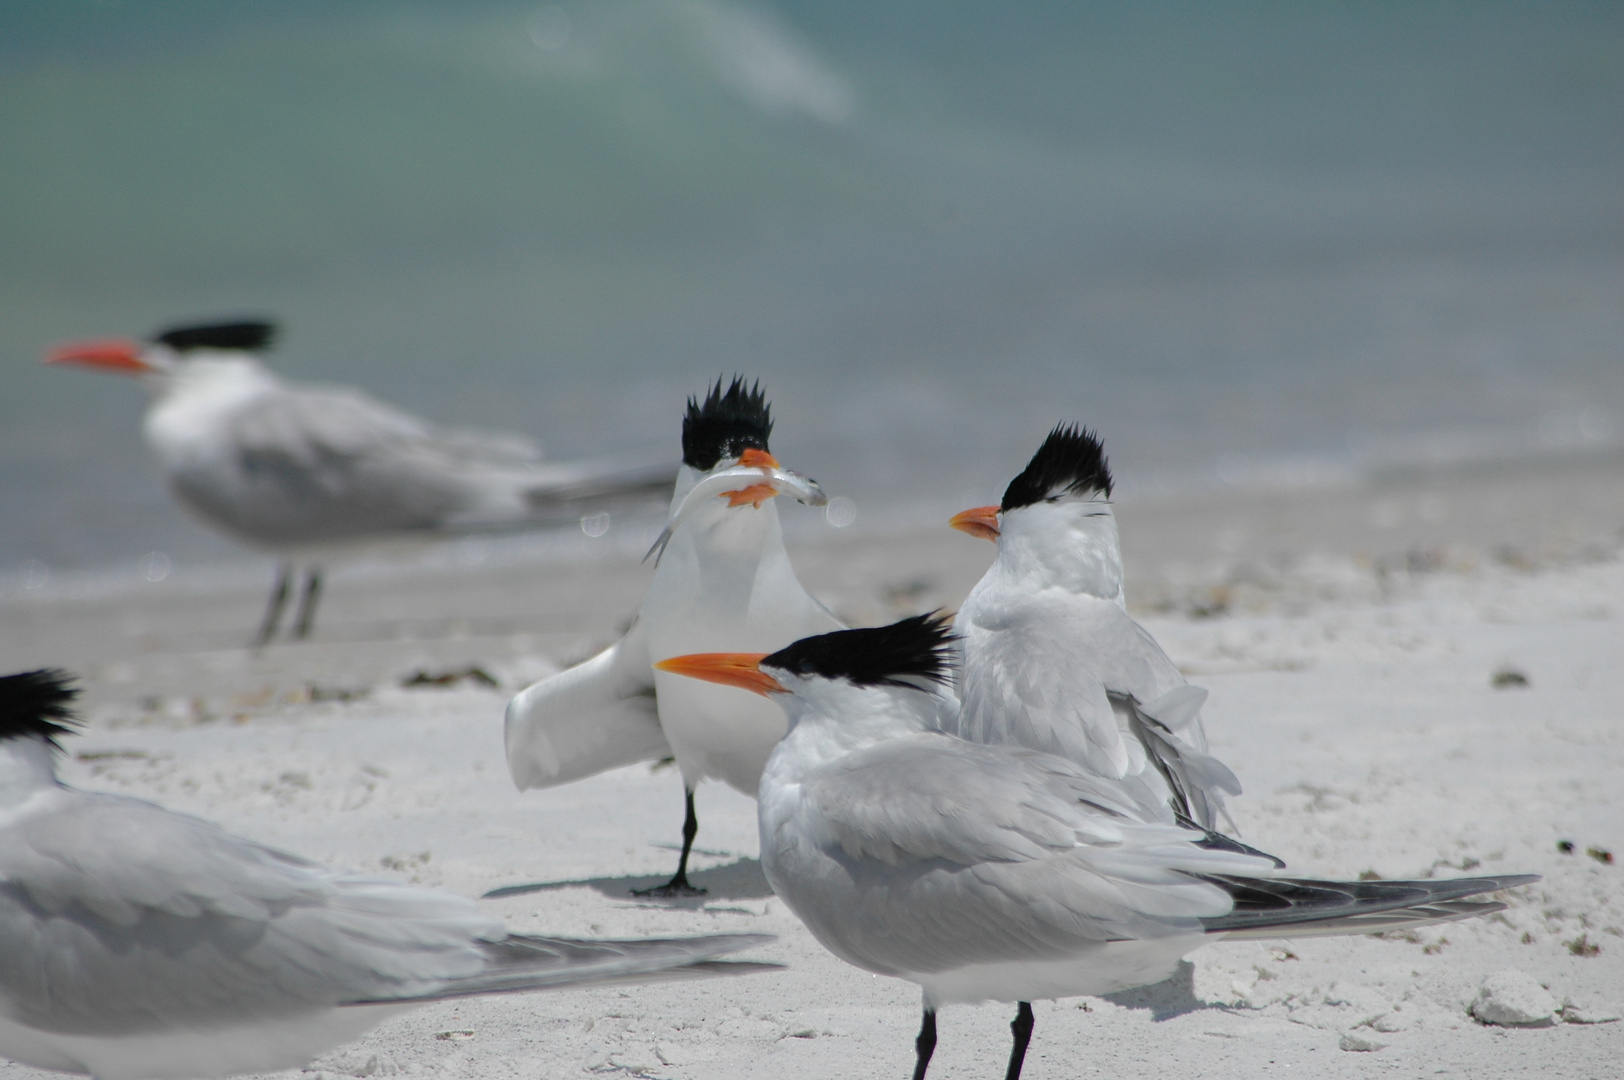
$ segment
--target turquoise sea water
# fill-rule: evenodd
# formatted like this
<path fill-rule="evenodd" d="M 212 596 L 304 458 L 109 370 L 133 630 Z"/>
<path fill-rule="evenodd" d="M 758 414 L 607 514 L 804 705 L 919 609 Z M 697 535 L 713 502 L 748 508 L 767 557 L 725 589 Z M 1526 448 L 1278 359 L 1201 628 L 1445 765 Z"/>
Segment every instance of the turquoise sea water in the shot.
<path fill-rule="evenodd" d="M 1104 433 L 1125 495 L 1280 477 L 1311 483 L 1409 461 L 1558 453 L 1611 445 L 1624 434 L 1624 12 L 1614 4 L 1088 4 L 766 3 L 676 0 L 557 4 L 74 3 L 10 3 L 0 18 L 0 499 L 0 574 L 127 566 L 158 550 L 180 567 L 232 558 L 232 549 L 179 517 L 139 447 L 140 390 L 119 380 L 37 366 L 42 349 L 61 338 L 142 333 L 190 317 L 270 312 L 286 327 L 276 364 L 291 377 L 353 383 L 441 422 L 520 429 L 561 457 L 675 449 L 681 400 L 721 372 L 760 375 L 776 401 L 779 457 L 856 501 L 859 528 L 991 500 L 1056 419 L 1081 419 Z"/>

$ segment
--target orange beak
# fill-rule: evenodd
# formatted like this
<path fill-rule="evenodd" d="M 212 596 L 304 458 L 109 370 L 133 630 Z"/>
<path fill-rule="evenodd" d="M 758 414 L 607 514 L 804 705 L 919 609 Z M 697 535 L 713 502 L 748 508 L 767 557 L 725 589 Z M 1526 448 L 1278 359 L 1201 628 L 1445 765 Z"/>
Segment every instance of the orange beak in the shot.
<path fill-rule="evenodd" d="M 746 467 L 769 468 L 781 468 L 780 463 L 767 451 L 754 448 L 747 448 L 740 454 L 739 465 Z"/>
<path fill-rule="evenodd" d="M 1000 534 L 999 519 L 1000 507 L 995 505 L 972 508 L 952 517 L 949 522 L 950 526 L 973 536 L 995 542 Z"/>
<path fill-rule="evenodd" d="M 749 486 L 734 491 L 721 493 L 720 497 L 728 498 L 730 508 L 740 506 L 748 503 L 754 508 L 758 508 L 765 502 L 775 497 L 778 493 L 771 485 L 763 483 Z M 739 465 L 746 467 L 777 469 L 781 467 L 775 458 L 768 452 L 754 448 L 747 448 L 740 454 Z"/>
<path fill-rule="evenodd" d="M 48 364 L 65 364 L 91 367 L 128 375 L 136 375 L 152 371 L 153 367 L 140 358 L 142 349 L 139 343 L 125 339 L 106 339 L 70 343 L 52 349 L 44 362 Z"/>
<path fill-rule="evenodd" d="M 785 688 L 769 675 L 760 670 L 759 663 L 769 654 L 763 653 L 702 653 L 674 657 L 652 664 L 656 669 L 684 676 L 749 690 L 762 695 L 785 692 Z"/>

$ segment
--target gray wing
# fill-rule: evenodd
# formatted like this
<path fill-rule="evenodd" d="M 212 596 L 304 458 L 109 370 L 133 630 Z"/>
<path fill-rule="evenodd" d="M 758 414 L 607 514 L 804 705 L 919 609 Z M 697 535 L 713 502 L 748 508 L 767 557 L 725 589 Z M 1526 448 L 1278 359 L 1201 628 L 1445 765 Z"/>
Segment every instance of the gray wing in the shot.
<path fill-rule="evenodd" d="M 965 665 L 961 689 L 962 707 L 955 733 L 977 742 L 1021 745 L 1062 756 L 1102 776 L 1124 781 L 1135 791 L 1142 807 L 1162 807 L 1162 817 L 1181 813 L 1208 829 L 1214 826 L 1224 793 L 1239 794 L 1241 787 L 1231 771 L 1208 753 L 1197 700 L 1194 711 L 1176 692 L 1188 684 L 1151 635 L 1113 603 L 1051 591 L 1009 603 L 984 598 L 966 603 L 955 626 L 964 639 Z M 1169 769 L 1184 776 L 1187 790 L 1180 794 L 1165 784 Z M 1165 720 L 1144 721 L 1159 709 Z"/>
<path fill-rule="evenodd" d="M 206 822 L 125 797 L 62 790 L 49 795 L 52 804 L 0 831 L 0 986 L 7 1011 L 23 1023 L 53 1031 L 100 1035 L 161 1031 L 180 1025 L 199 1029 L 290 1015 L 351 1001 L 415 997 L 484 971 L 487 961 L 481 942 L 503 937 L 503 929 L 466 899 L 397 883 L 335 873 L 225 832 Z"/>
<path fill-rule="evenodd" d="M 1106 941 L 1201 933 L 1200 919 L 1228 914 L 1232 904 L 1225 890 L 1190 874 L 1260 874 L 1269 871 L 1267 859 L 1202 845 L 1202 832 L 1144 820 L 1119 785 L 1089 773 L 1068 761 L 1015 746 L 981 746 L 943 735 L 922 734 L 888 741 L 808 773 L 797 816 L 762 839 L 774 845 L 774 862 L 795 878 L 779 889 L 831 948 L 873 970 L 928 972 L 979 962 L 1047 958 Z"/>
<path fill-rule="evenodd" d="M 505 746 L 512 779 L 520 790 L 554 786 L 624 765 L 667 757 L 672 753 L 659 722 L 654 677 L 640 617 L 619 642 L 585 662 L 533 684 L 514 697 L 505 711 Z"/>
<path fill-rule="evenodd" d="M 170 463 L 169 479 L 178 497 L 216 523 L 250 541 L 268 545 L 317 543 L 414 531 L 464 531 L 546 521 L 607 497 L 644 495 L 668 489 L 676 470 L 667 464 L 638 468 L 542 463 L 529 440 L 509 434 L 442 430 L 351 389 L 318 387 L 287 387 L 255 397 L 223 419 L 210 452 Z"/>
<path fill-rule="evenodd" d="M 453 980 L 438 989 L 411 1000 L 434 1000 L 471 995 L 714 977 L 782 970 L 782 965 L 747 961 L 718 961 L 718 957 L 773 942 L 774 934 L 725 934 L 684 938 L 621 940 L 553 938 L 513 934 L 498 942 L 485 943 L 486 968 L 477 975 Z M 358 1001 L 351 1004 L 375 1004 L 383 1001 Z"/>

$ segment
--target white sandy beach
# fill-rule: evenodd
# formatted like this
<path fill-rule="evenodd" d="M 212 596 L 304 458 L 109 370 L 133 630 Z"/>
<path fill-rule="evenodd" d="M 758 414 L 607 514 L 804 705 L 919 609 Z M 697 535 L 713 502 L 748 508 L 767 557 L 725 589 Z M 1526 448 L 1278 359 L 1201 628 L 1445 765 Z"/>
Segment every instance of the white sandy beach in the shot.
<path fill-rule="evenodd" d="M 1506 894 L 1507 913 L 1406 936 L 1209 945 L 1170 983 L 1136 994 L 1039 1004 L 1027 1077 L 1337 1076 L 1612 1077 L 1624 1059 L 1624 1022 L 1564 1023 L 1530 1030 L 1483 1026 L 1467 1010 L 1486 976 L 1514 967 L 1544 984 L 1569 1020 L 1624 1013 L 1624 547 L 1624 470 L 1608 461 L 1466 475 L 1398 478 L 1364 488 L 1210 496 L 1121 507 L 1132 606 L 1194 681 L 1213 693 L 1205 715 L 1215 748 L 1247 786 L 1231 807 L 1244 837 L 1309 877 L 1539 872 L 1545 882 Z M 501 755 L 501 711 L 512 691 L 607 642 L 636 606 L 649 571 L 628 556 L 572 564 L 335 578 L 315 640 L 252 653 L 241 646 L 262 601 L 257 591 L 188 589 L 182 582 L 97 596 L 10 596 L 0 611 L 6 670 L 64 665 L 84 677 L 89 725 L 64 768 L 71 783 L 146 797 L 333 865 L 379 871 L 477 896 L 519 930 L 606 936 L 750 930 L 780 935 L 760 956 L 790 965 L 781 973 L 724 981 L 457 1002 L 399 1018 L 310 1067 L 331 1076 L 560 1077 L 620 1073 L 673 1078 L 907 1076 L 919 1000 L 912 985 L 869 976 L 828 956 L 769 892 L 757 866 L 753 801 L 713 783 L 699 793 L 701 902 L 646 903 L 627 894 L 672 870 L 681 792 L 675 771 L 633 767 L 547 792 L 515 793 Z M 901 536 L 834 536 L 793 552 L 806 584 L 848 619 L 869 623 L 959 600 L 990 559 L 992 548 L 941 528 Z M 1002 1076 L 1012 1008 L 947 1009 L 932 1077 Z M 501 684 L 406 689 L 405 677 L 476 665 Z M 0 1080 L 47 1075 L 0 1063 Z M 1493 676 L 1513 671 L 1528 685 L 1494 687 Z"/>

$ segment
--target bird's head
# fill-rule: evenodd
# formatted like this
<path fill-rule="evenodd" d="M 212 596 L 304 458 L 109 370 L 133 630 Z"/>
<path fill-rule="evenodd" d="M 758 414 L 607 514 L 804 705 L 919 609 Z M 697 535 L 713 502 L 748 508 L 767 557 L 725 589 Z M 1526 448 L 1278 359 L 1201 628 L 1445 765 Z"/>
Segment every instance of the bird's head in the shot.
<path fill-rule="evenodd" d="M 823 506 L 828 500 L 816 481 L 783 467 L 767 448 L 773 424 L 768 404 L 758 382 L 748 384 L 737 375 L 725 389 L 720 378 L 702 401 L 690 397 L 682 428 L 683 464 L 668 525 L 649 553 L 662 553 L 680 524 L 693 518 L 692 529 L 745 528 L 745 535 L 755 536 L 760 528 L 776 529 L 776 516 L 769 515 L 770 522 L 730 512 L 760 509 L 778 495 L 788 495 L 804 505 Z"/>
<path fill-rule="evenodd" d="M 1114 597 L 1120 595 L 1121 577 L 1119 542 L 1110 500 L 1113 482 L 1101 442 L 1093 432 L 1073 424 L 1056 425 L 1023 471 L 1008 484 L 1000 504 L 973 508 L 954 516 L 948 523 L 957 530 L 998 543 L 1000 561 L 1011 564 L 1006 568 L 1017 575 L 1036 574 L 1055 583 Z"/>
<path fill-rule="evenodd" d="M 74 366 L 140 378 L 156 387 L 190 376 L 204 375 L 216 368 L 227 369 L 256 364 L 252 356 L 271 347 L 277 330 L 273 323 L 262 320 L 242 320 L 229 322 L 171 327 L 143 342 L 132 339 L 102 339 L 67 343 L 52 349 L 45 359 L 46 364 Z"/>
<path fill-rule="evenodd" d="M 713 653 L 678 656 L 655 663 L 657 670 L 735 687 L 774 698 L 783 706 L 793 725 L 811 715 L 848 726 L 881 720 L 913 730 L 932 726 L 944 702 L 942 691 L 952 679 L 955 640 L 949 618 L 937 612 L 903 619 L 887 626 L 846 630 L 801 639 L 774 653 Z"/>

